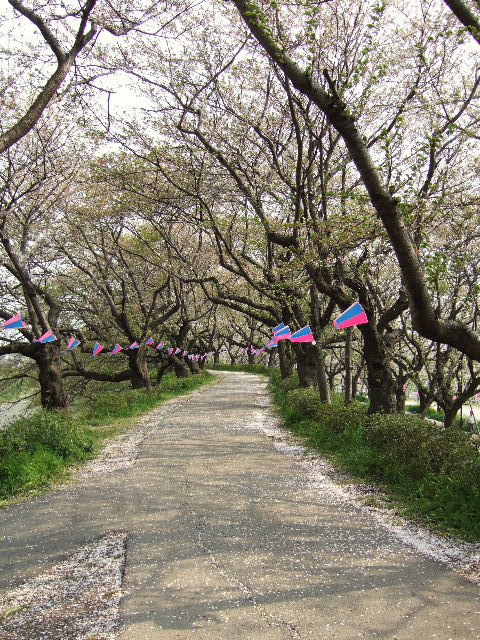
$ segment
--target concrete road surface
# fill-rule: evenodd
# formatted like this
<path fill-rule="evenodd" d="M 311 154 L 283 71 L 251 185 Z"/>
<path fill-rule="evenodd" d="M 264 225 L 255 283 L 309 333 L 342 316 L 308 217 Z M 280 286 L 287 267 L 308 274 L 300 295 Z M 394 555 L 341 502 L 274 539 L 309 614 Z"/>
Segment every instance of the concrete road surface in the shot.
<path fill-rule="evenodd" d="M 436 561 L 428 559 L 398 540 L 364 511 L 338 497 L 328 487 L 312 492 L 304 469 L 290 457 L 277 451 L 268 437 L 254 428 L 266 392 L 264 379 L 242 373 L 222 374 L 222 382 L 172 406 L 160 428 L 142 442 L 134 466 L 78 482 L 67 488 L 0 512 L 0 531 L 4 537 L 0 544 L 0 589 L 8 589 L 66 557 L 71 551 L 101 534 L 115 529 L 129 532 L 119 639 L 124 640 L 300 640 L 311 638 L 318 640 L 386 639 L 409 640 L 451 639 L 476 640 L 480 639 L 480 612 L 479 589 Z"/>

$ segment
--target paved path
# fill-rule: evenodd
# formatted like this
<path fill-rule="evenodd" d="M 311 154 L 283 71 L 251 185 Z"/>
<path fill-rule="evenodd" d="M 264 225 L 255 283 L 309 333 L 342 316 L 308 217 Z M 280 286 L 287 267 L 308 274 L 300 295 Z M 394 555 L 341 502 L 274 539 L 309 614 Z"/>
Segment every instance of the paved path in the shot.
<path fill-rule="evenodd" d="M 165 640 L 197 638 L 203 640 L 282 640 L 375 638 L 405 640 L 453 639 L 476 640 L 480 637 L 479 590 L 440 564 L 422 556 L 399 541 L 365 513 L 326 490 L 313 493 L 301 466 L 287 455 L 280 454 L 255 426 L 266 393 L 264 380 L 244 374 L 224 374 L 221 382 L 172 407 L 159 430 L 142 442 L 136 464 L 103 477 L 96 476 L 67 488 L 0 512 L 0 529 L 6 536 L 0 543 L 0 589 L 4 589 L 42 571 L 97 535 L 111 530 L 126 530 L 129 536 L 120 640 Z"/>

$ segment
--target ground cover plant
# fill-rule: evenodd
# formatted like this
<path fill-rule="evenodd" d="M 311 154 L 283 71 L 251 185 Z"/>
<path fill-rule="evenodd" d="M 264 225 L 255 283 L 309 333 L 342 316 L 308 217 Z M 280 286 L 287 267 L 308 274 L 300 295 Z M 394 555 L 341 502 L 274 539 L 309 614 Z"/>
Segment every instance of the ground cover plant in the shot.
<path fill-rule="evenodd" d="M 322 404 L 316 391 L 309 389 L 289 389 L 291 381 L 283 381 L 276 375 L 272 375 L 271 388 L 277 406 L 287 428 L 306 440 L 309 446 L 325 454 L 346 471 L 361 479 L 379 482 L 407 516 L 418 518 L 430 527 L 448 534 L 455 534 L 469 541 L 480 541 L 480 454 L 468 435 L 459 429 L 439 429 L 427 421 L 415 416 L 396 414 L 367 416 L 366 403 L 355 402 L 348 406 L 343 405 L 340 398 L 335 398 L 331 405 Z"/>
<path fill-rule="evenodd" d="M 31 417 L 17 422 L 0 433 L 0 502 L 17 495 L 44 487 L 61 476 L 70 467 L 93 457 L 101 448 L 106 439 L 131 425 L 131 418 L 143 414 L 169 399 L 196 389 L 214 379 L 210 373 L 204 372 L 198 375 L 180 379 L 171 374 L 166 375 L 152 391 L 125 389 L 100 394 L 90 403 L 75 404 L 69 411 L 52 411 L 40 410 Z"/>

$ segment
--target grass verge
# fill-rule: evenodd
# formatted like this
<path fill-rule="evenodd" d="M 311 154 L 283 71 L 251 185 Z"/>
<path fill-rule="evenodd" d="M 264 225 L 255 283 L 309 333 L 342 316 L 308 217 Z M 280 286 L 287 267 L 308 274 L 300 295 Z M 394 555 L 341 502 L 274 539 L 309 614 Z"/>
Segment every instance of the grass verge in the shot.
<path fill-rule="evenodd" d="M 472 542 L 480 541 L 480 455 L 467 434 L 458 429 L 442 430 L 417 417 L 400 414 L 367 416 L 365 403 L 354 403 L 346 408 L 338 399 L 330 405 L 322 404 L 317 393 L 310 389 L 295 389 L 295 381 L 283 381 L 274 373 L 270 386 L 276 404 L 287 428 L 299 436 L 312 448 L 322 453 L 341 469 L 356 478 L 379 484 L 401 513 L 420 522 L 438 533 L 453 535 Z"/>
<path fill-rule="evenodd" d="M 316 391 L 309 389 L 299 389 L 297 376 L 281 381 L 278 370 L 264 369 L 270 377 L 270 389 L 286 428 L 297 435 L 311 448 L 321 453 L 340 469 L 357 480 L 378 484 L 398 512 L 422 524 L 436 533 L 455 536 L 470 542 L 480 542 L 480 455 L 467 434 L 459 428 L 442 430 L 417 416 L 400 414 L 367 416 L 368 403 L 360 401 L 345 408 L 341 394 L 333 394 L 331 405 L 322 404 Z M 223 365 L 230 370 L 239 370 L 258 373 L 253 366 Z"/>
<path fill-rule="evenodd" d="M 160 385 L 150 392 L 128 389 L 113 391 L 99 395 L 92 403 L 79 403 L 68 411 L 56 412 L 38 411 L 31 418 L 19 421 L 0 433 L 0 504 L 7 502 L 14 497 L 40 489 L 63 476 L 69 467 L 95 457 L 106 439 L 129 427 L 133 418 L 143 414 L 169 399 L 185 394 L 213 381 L 214 377 L 207 371 L 198 375 L 180 379 L 171 374 L 164 377 Z"/>

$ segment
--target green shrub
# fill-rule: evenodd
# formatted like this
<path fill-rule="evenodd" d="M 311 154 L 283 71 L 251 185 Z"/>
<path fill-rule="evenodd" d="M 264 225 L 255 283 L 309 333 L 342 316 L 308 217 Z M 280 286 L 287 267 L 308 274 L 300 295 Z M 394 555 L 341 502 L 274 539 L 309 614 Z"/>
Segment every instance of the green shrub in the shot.
<path fill-rule="evenodd" d="M 407 405 L 406 409 L 409 413 L 420 414 L 421 410 L 420 407 L 421 406 L 417 404 L 415 405 Z"/>
<path fill-rule="evenodd" d="M 298 376 L 296 373 L 289 377 L 285 379 L 281 379 L 280 372 L 273 374 L 278 376 L 278 385 L 282 392 L 287 393 L 294 390 L 299 388 L 299 383 Z M 273 378 L 274 384 L 275 382 L 275 378 Z"/>
<path fill-rule="evenodd" d="M 367 420 L 366 407 L 354 403 L 348 406 L 341 404 L 339 400 L 329 405 L 322 402 L 316 390 L 310 389 L 297 389 L 287 393 L 287 402 L 294 406 L 301 415 L 312 419 L 316 422 L 336 433 L 340 433 L 357 429 L 362 429 L 366 426 Z"/>
<path fill-rule="evenodd" d="M 0 497 L 4 498 L 15 493 L 45 484 L 66 465 L 90 457 L 94 449 L 92 435 L 85 429 L 75 425 L 68 413 L 39 411 L 29 419 L 20 421 L 0 433 Z"/>
<path fill-rule="evenodd" d="M 81 428 L 72 423 L 71 415 L 66 412 L 54 412 L 42 410 L 35 413 L 31 418 L 17 422 L 9 428 L 0 433 L 0 454 L 2 458 L 10 451 L 27 452 L 33 452 L 38 449 L 50 450 L 61 458 L 66 459 L 77 456 L 82 452 L 90 452 L 92 448 L 92 440 L 88 433 Z"/>
<path fill-rule="evenodd" d="M 316 416 L 318 410 L 322 404 L 318 393 L 312 389 L 306 388 L 299 388 L 287 392 L 287 396 L 286 401 L 300 413 L 304 417 L 312 418 Z M 283 384 L 280 384 L 283 392 Z"/>
<path fill-rule="evenodd" d="M 443 411 L 437 411 L 430 407 L 427 412 L 427 417 L 436 420 L 440 422 L 444 421 L 445 416 Z M 420 405 L 408 405 L 406 408 L 407 412 L 417 414 L 421 413 Z"/>
<path fill-rule="evenodd" d="M 427 413 L 427 417 L 429 418 L 443 423 L 445 418 L 443 411 L 437 411 L 431 408 L 430 407 Z"/>
<path fill-rule="evenodd" d="M 311 389 L 295 389 L 284 392 L 284 381 L 272 376 L 271 384 L 273 393 L 286 427 L 305 439 L 306 443 L 330 457 L 342 468 L 358 477 L 379 482 L 408 516 L 420 517 L 425 524 L 447 533 L 459 535 L 470 541 L 480 541 L 480 456 L 467 434 L 458 429 L 445 430 L 419 417 L 400 414 L 367 416 L 367 406 L 357 402 L 347 407 L 343 405 L 341 396 L 334 397 L 331 406 L 321 403 L 318 393 Z"/>
<path fill-rule="evenodd" d="M 43 485 L 50 479 L 59 473 L 64 466 L 64 462 L 61 457 L 50 451 L 39 448 L 32 452 L 12 452 L 4 459 L 0 463 L 0 498 L 6 498 L 19 492 L 35 488 Z"/>
<path fill-rule="evenodd" d="M 405 470 L 411 478 L 418 479 L 429 473 L 438 473 L 442 472 L 451 473 L 462 466 L 468 461 L 479 459 L 478 453 L 465 433 L 455 429 L 444 430 L 420 418 L 398 414 L 385 415 L 377 414 L 371 417 L 367 431 L 367 438 L 372 445 Z"/>

